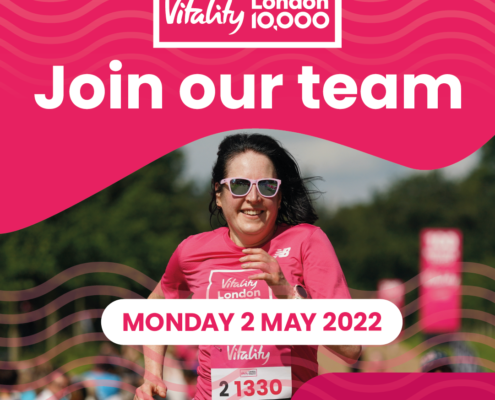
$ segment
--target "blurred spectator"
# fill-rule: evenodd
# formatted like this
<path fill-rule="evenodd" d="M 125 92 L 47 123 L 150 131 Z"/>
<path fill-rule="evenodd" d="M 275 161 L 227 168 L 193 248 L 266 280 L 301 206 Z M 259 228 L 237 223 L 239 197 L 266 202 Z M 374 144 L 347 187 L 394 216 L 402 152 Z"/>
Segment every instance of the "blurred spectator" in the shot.
<path fill-rule="evenodd" d="M 2 389 L 1 386 L 5 385 L 8 386 L 16 385 L 18 376 L 17 371 L 13 370 L 4 370 L 0 369 L 0 396 L 0 400 L 19 400 L 19 393 L 17 393 L 8 389 Z"/>
<path fill-rule="evenodd" d="M 197 369 L 199 365 L 198 360 L 198 351 L 199 347 L 194 345 L 188 346 L 175 346 L 175 356 L 179 362 L 182 370 L 187 387 L 187 393 L 186 393 L 189 398 L 193 398 L 195 394 L 196 390 L 197 376 Z"/>
<path fill-rule="evenodd" d="M 45 389 L 40 392 L 36 398 L 36 400 L 55 400 L 58 398 L 54 395 L 59 395 L 64 393 L 59 393 L 69 386 L 69 380 L 64 374 L 60 373 L 55 373 L 53 380 L 46 385 Z M 69 398 L 65 395 L 59 399 L 62 400 L 66 400 Z"/>
<path fill-rule="evenodd" d="M 29 368 L 27 369 L 19 370 L 18 383 L 19 385 L 30 386 L 34 386 L 33 383 L 36 380 L 35 375 L 35 368 Z M 20 400 L 35 400 L 37 395 L 36 390 L 27 388 L 24 392 L 20 392 Z"/>
<path fill-rule="evenodd" d="M 454 365 L 454 372 L 483 372 L 480 366 L 476 364 L 477 360 L 477 356 L 474 350 L 465 342 L 454 342 L 449 345 L 452 350 L 452 354 L 456 357 L 456 361 Z"/>
<path fill-rule="evenodd" d="M 86 400 L 91 398 L 89 397 L 88 396 L 88 391 L 84 385 L 84 382 L 73 379 L 72 382 L 73 384 L 77 384 L 78 389 L 71 392 L 70 400 Z"/>
<path fill-rule="evenodd" d="M 432 350 L 424 355 L 421 360 L 421 372 L 453 372 L 453 371 L 450 365 L 449 358 L 445 353 L 436 350 Z"/>
<path fill-rule="evenodd" d="M 381 351 L 377 350 L 374 350 L 369 356 L 369 368 L 367 372 L 385 372 L 386 368 L 386 365 L 384 357 Z"/>
<path fill-rule="evenodd" d="M 93 370 L 83 375 L 83 381 L 115 381 L 117 384 L 114 386 L 95 386 L 95 394 L 96 400 L 121 400 L 120 391 L 120 384 L 119 384 L 122 380 L 115 372 L 113 366 L 108 364 L 96 364 Z"/>
<path fill-rule="evenodd" d="M 139 367 L 144 367 L 142 353 L 135 348 L 131 346 L 122 346 L 121 349 L 122 354 L 122 358 L 129 361 L 135 365 L 128 365 L 129 368 L 125 369 L 124 373 L 122 374 L 122 378 L 123 382 L 128 384 L 136 388 L 142 385 L 143 381 L 143 377 L 137 372 Z M 121 391 L 122 400 L 132 400 L 134 397 L 134 392 L 123 390 L 125 391 Z"/>

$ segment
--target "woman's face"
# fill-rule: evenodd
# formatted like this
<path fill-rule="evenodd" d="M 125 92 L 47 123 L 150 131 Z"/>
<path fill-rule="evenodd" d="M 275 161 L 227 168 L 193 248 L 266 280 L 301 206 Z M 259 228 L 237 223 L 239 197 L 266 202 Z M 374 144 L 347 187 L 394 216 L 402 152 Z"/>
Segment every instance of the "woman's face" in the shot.
<path fill-rule="evenodd" d="M 230 236 L 234 243 L 242 247 L 251 247 L 259 245 L 270 239 L 274 232 L 278 211 L 281 201 L 281 195 L 280 190 L 274 198 L 265 198 L 259 194 L 257 187 L 253 184 L 249 193 L 244 197 L 234 197 L 225 183 L 220 193 L 217 193 L 217 206 L 221 207 L 230 229 Z M 265 178 L 277 178 L 274 166 L 269 158 L 261 154 L 251 151 L 247 151 L 236 156 L 227 166 L 227 178 L 241 177 L 255 180 Z"/>

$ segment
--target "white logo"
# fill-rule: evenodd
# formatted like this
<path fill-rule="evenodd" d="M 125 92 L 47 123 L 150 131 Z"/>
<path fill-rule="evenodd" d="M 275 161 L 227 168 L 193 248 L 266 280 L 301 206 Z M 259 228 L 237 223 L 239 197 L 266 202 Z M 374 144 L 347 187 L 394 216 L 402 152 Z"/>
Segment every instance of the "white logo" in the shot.
<path fill-rule="evenodd" d="M 243 345 L 238 346 L 234 344 L 231 351 L 230 346 L 227 346 L 227 355 L 229 361 L 236 360 L 265 360 L 262 365 L 266 364 L 269 360 L 270 356 L 270 352 L 263 352 L 263 345 L 259 346 L 259 349 L 255 349 L 255 346 L 253 345 L 250 346 L 249 351 L 242 350 Z"/>
<path fill-rule="evenodd" d="M 210 0 L 206 11 L 201 8 L 194 8 L 194 0 L 189 0 L 186 7 L 181 0 L 177 0 L 172 8 L 169 0 L 165 0 L 165 14 L 167 24 L 181 23 L 188 24 L 189 22 L 192 24 L 210 24 L 214 23 L 223 24 L 228 24 L 236 25 L 235 30 L 229 34 L 234 34 L 239 30 L 243 23 L 244 19 L 244 11 L 240 11 L 236 18 L 235 16 L 235 12 L 230 9 L 233 0 L 229 0 L 222 11 L 221 6 L 217 5 L 216 6 L 217 11 L 212 11 L 214 6 L 215 0 Z M 179 9 L 179 4 L 183 8 Z M 184 22 L 181 21 L 184 16 Z"/>
<path fill-rule="evenodd" d="M 280 257 L 278 258 L 283 258 L 288 256 L 291 249 L 290 247 L 288 248 L 282 249 L 278 249 L 275 254 L 274 257 L 275 258 Z"/>

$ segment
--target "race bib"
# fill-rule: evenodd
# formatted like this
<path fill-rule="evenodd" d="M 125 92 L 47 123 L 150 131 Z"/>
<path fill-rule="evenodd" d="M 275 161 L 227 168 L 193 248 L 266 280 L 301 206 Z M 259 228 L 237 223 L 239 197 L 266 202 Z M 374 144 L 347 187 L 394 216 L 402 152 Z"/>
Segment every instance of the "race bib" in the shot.
<path fill-rule="evenodd" d="M 292 391 L 290 358 L 291 352 L 290 347 L 284 346 L 273 346 L 236 345 L 232 346 L 211 346 L 211 364 L 212 400 L 251 398 L 249 399 L 287 399 L 291 397 Z"/>

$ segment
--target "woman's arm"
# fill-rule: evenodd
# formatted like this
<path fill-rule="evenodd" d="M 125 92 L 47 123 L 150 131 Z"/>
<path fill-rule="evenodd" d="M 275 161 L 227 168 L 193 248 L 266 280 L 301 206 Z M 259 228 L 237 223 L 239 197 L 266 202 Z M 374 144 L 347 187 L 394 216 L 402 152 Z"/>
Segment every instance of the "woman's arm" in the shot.
<path fill-rule="evenodd" d="M 145 363 L 145 370 L 144 383 L 138 388 L 137 388 L 134 400 L 152 400 L 152 397 L 157 394 L 164 399 L 166 395 L 167 388 L 163 380 L 163 373 L 164 357 L 168 346 L 160 345 L 150 345 L 148 346 L 143 346 L 144 359 Z M 164 299 L 164 295 L 160 284 L 159 282 L 154 290 L 147 299 Z"/>

